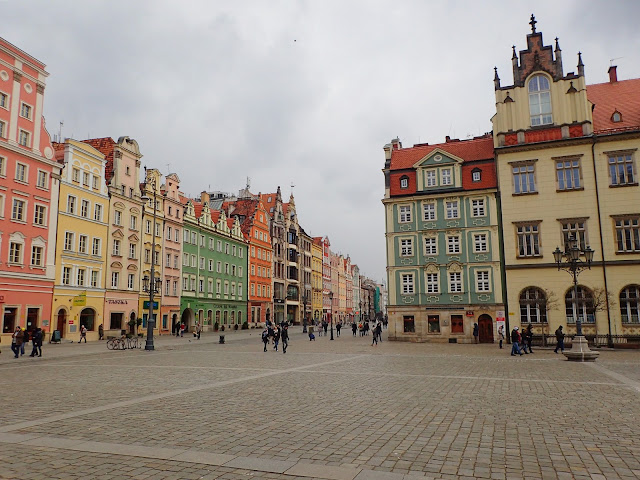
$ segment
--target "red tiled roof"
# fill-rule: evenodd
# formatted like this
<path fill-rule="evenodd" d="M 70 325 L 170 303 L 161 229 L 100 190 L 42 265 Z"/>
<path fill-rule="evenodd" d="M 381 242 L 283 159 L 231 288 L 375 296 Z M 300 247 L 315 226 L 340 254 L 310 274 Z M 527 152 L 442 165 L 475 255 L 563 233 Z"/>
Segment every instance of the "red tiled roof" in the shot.
<path fill-rule="evenodd" d="M 323 242 L 323 238 L 321 237 L 313 237 L 313 243 L 317 245 L 322 246 Z"/>
<path fill-rule="evenodd" d="M 260 200 L 252 199 L 240 199 L 234 202 L 224 202 L 228 206 L 225 210 L 228 216 L 233 215 L 243 216 L 244 218 L 240 226 L 243 234 L 248 238 L 250 237 L 250 232 L 254 221 L 255 213 L 259 206 Z M 234 208 L 233 212 L 229 215 L 229 208 L 232 204 Z"/>
<path fill-rule="evenodd" d="M 264 205 L 267 212 L 271 215 L 272 213 L 271 209 L 275 207 L 277 195 L 277 193 L 269 193 L 267 194 L 261 194 L 260 197 Z M 271 202 L 267 201 L 270 196 L 271 198 Z"/>
<path fill-rule="evenodd" d="M 211 217 L 214 224 L 217 224 L 219 220 L 220 216 L 220 211 L 218 210 L 211 210 Z"/>
<path fill-rule="evenodd" d="M 588 100 L 594 104 L 593 117 L 593 125 L 595 133 L 605 132 L 611 130 L 622 130 L 636 129 L 640 128 L 640 79 L 630 79 L 621 81 L 590 85 L 586 86 Z M 622 122 L 612 122 L 612 116 L 616 110 L 621 114 Z"/>
<path fill-rule="evenodd" d="M 229 229 L 233 229 L 234 223 L 235 223 L 235 219 L 233 218 L 228 218 L 227 220 L 227 224 L 229 228 Z"/>
<path fill-rule="evenodd" d="M 466 161 L 482 160 L 494 158 L 493 139 L 491 136 L 484 136 L 468 140 L 454 141 L 440 144 L 430 145 L 421 145 L 408 148 L 394 149 L 392 153 L 390 170 L 411 169 L 415 163 L 436 149 L 442 150 Z"/>
<path fill-rule="evenodd" d="M 202 213 L 203 205 L 201 202 L 197 201 L 193 201 L 194 210 L 195 216 L 196 218 L 200 218 Z"/>
<path fill-rule="evenodd" d="M 59 163 L 64 164 L 64 153 L 65 145 L 64 143 L 52 142 L 52 144 L 54 151 L 54 156 L 55 160 Z"/>
<path fill-rule="evenodd" d="M 105 171 L 105 180 L 107 185 L 109 184 L 113 175 L 113 154 L 116 143 L 111 137 L 103 137 L 105 138 L 87 139 L 81 141 L 90 145 L 104 155 L 106 160 Z"/>

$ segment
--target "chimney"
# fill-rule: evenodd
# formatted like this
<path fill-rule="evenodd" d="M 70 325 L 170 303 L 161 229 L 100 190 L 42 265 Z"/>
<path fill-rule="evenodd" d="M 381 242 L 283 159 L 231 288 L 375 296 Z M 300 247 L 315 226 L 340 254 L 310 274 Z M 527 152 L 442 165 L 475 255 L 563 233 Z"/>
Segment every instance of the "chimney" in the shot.
<path fill-rule="evenodd" d="M 614 83 L 617 82 L 617 66 L 610 66 L 608 70 L 609 78 L 610 83 Z"/>
<path fill-rule="evenodd" d="M 202 204 L 208 204 L 210 200 L 210 198 L 209 194 L 205 191 L 203 191 L 200 196 L 200 200 Z"/>
<path fill-rule="evenodd" d="M 448 134 L 445 138 L 445 142 L 448 143 L 449 143 L 451 139 L 449 135 Z"/>

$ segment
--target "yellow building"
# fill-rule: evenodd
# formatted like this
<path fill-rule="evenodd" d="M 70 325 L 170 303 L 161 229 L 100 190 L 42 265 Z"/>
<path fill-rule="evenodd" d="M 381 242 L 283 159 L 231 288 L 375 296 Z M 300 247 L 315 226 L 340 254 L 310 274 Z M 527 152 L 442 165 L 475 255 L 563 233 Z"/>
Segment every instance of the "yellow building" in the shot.
<path fill-rule="evenodd" d="M 87 144 L 68 139 L 63 143 L 54 143 L 56 158 L 63 166 L 61 175 L 56 242 L 55 280 L 52 309 L 53 314 L 52 329 L 60 331 L 62 337 L 75 341 L 79 340 L 81 325 L 88 329 L 87 339 L 98 339 L 98 328 L 102 321 L 105 293 L 105 280 L 107 224 L 109 200 L 105 180 L 105 156 Z"/>
<path fill-rule="evenodd" d="M 553 335 L 558 326 L 563 325 L 569 335 L 576 333 L 576 318 L 580 317 L 586 337 L 604 345 L 615 335 L 639 335 L 640 285 L 640 190 L 637 178 L 637 152 L 640 145 L 640 79 L 617 81 L 616 67 L 610 67 L 610 81 L 604 84 L 586 85 L 582 55 L 578 54 L 576 73 L 563 74 L 562 53 L 556 38 L 555 48 L 545 45 L 532 17 L 532 32 L 527 35 L 527 49 L 512 53 L 513 85 L 501 86 L 497 70 L 495 77 L 496 113 L 492 120 L 499 189 L 501 193 L 508 319 L 511 327 L 531 323 L 536 334 Z M 595 251 L 591 267 L 579 273 L 576 299 L 571 276 L 558 270 L 553 253 L 557 246 L 562 252 L 573 237 L 581 249 L 591 248 Z"/>
<path fill-rule="evenodd" d="M 312 319 L 320 321 L 322 317 L 323 307 L 323 298 L 322 271 L 323 267 L 322 260 L 322 237 L 314 237 L 311 245 L 312 263 Z"/>

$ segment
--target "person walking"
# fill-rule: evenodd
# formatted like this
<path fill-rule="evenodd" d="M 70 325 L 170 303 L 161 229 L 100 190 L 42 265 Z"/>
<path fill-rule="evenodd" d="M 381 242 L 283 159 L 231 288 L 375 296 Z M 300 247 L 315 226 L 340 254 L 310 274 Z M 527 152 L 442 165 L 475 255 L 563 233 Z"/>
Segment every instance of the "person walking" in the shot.
<path fill-rule="evenodd" d="M 23 329 L 23 339 L 22 343 L 20 347 L 20 355 L 23 356 L 25 352 L 25 348 L 29 341 L 30 337 L 29 332 L 25 329 Z"/>
<path fill-rule="evenodd" d="M 280 338 L 280 328 L 277 326 L 276 326 L 273 333 L 274 346 L 274 350 L 277 351 L 278 351 L 278 346 Z"/>
<path fill-rule="evenodd" d="M 374 335 L 377 335 L 379 343 L 380 342 L 382 342 L 382 337 L 381 339 L 382 331 L 382 323 L 380 322 L 378 322 L 375 328 Z"/>
<path fill-rule="evenodd" d="M 99 340 L 102 340 L 104 337 L 104 329 L 103 324 L 100 324 L 99 327 L 98 331 L 99 335 Z"/>
<path fill-rule="evenodd" d="M 37 327 L 32 336 L 32 351 L 30 355 L 32 357 L 36 356 L 41 357 L 42 355 L 42 348 L 41 350 L 42 345 L 43 333 L 40 327 Z"/>
<path fill-rule="evenodd" d="M 80 331 L 80 339 L 77 343 L 81 343 L 84 338 L 85 345 L 86 343 L 86 336 L 87 330 L 85 326 L 86 325 L 82 325 Z"/>
<path fill-rule="evenodd" d="M 340 334 L 342 323 L 340 320 L 336 325 L 336 331 L 337 337 L 340 337 Z"/>
<path fill-rule="evenodd" d="M 357 336 L 357 325 L 355 321 L 355 319 L 351 326 L 352 330 L 352 336 Z"/>
<path fill-rule="evenodd" d="M 504 326 L 502 325 L 500 325 L 499 329 L 498 327 L 499 344 L 499 348 L 502 349 L 503 347 L 503 340 L 505 339 L 504 330 Z"/>
<path fill-rule="evenodd" d="M 202 326 L 198 323 L 196 328 L 197 332 L 197 337 L 198 341 L 200 339 L 202 330 Z"/>
<path fill-rule="evenodd" d="M 556 347 L 554 351 L 557 355 L 559 347 L 562 353 L 563 351 L 564 353 L 564 342 L 565 334 L 564 334 L 562 325 L 561 324 L 555 332 L 557 343 Z"/>
<path fill-rule="evenodd" d="M 515 326 L 511 333 L 512 348 L 511 352 L 511 356 L 515 356 L 517 352 L 521 357 L 523 354 L 519 348 L 519 344 L 521 337 L 519 331 L 519 327 Z"/>
<path fill-rule="evenodd" d="M 525 353 L 529 353 L 533 353 L 531 348 L 532 342 L 533 337 L 532 326 L 533 325 L 529 324 L 528 325 L 524 332 L 523 333 L 523 349 Z M 527 352 L 527 347 L 529 351 Z"/>
<path fill-rule="evenodd" d="M 267 346 L 269 339 L 269 331 L 267 327 L 266 326 L 262 333 L 262 341 L 264 345 L 264 352 L 267 352 Z"/>
<path fill-rule="evenodd" d="M 15 358 L 19 358 L 20 348 L 22 344 L 24 336 L 21 329 L 18 325 L 13 332 L 12 337 L 12 343 L 11 348 L 15 356 Z"/>
<path fill-rule="evenodd" d="M 479 328 L 478 324 L 476 323 L 474 323 L 473 330 L 474 343 L 478 344 Z"/>
<path fill-rule="evenodd" d="M 182 322 L 180 326 L 180 337 L 182 337 L 184 336 L 184 332 L 186 328 L 186 326 L 184 322 Z"/>
<path fill-rule="evenodd" d="M 282 329 L 281 335 L 282 343 L 283 354 L 286 354 L 286 349 L 287 351 L 289 337 L 288 330 L 288 325 L 285 324 Z"/>
<path fill-rule="evenodd" d="M 328 322 L 325 320 L 323 323 L 324 336 L 327 336 Z"/>

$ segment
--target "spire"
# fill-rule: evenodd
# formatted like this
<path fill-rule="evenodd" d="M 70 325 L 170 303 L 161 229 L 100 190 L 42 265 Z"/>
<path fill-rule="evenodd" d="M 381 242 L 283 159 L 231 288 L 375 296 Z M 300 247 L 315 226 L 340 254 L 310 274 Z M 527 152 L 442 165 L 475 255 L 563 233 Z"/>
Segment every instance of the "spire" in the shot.
<path fill-rule="evenodd" d="M 584 76 L 584 65 L 582 61 L 581 52 L 578 52 L 578 66 L 577 64 L 578 72 L 578 76 Z"/>
<path fill-rule="evenodd" d="M 512 64 L 513 74 L 514 84 L 518 85 L 520 83 L 520 79 L 518 61 L 518 57 L 516 53 L 516 48 L 514 44 L 512 47 L 513 51 L 512 60 Z"/>
<path fill-rule="evenodd" d="M 556 78 L 562 78 L 563 76 L 563 72 L 562 57 L 561 50 L 559 46 L 558 37 L 556 37 L 555 40 L 555 46 L 556 68 Z"/>
<path fill-rule="evenodd" d="M 532 34 L 535 34 L 536 32 L 536 26 L 537 22 L 535 19 L 535 17 L 533 13 L 531 16 L 531 21 L 529 22 L 530 26 L 531 24 Z"/>
<path fill-rule="evenodd" d="M 494 86 L 496 90 L 500 88 L 500 79 L 498 75 L 497 68 L 497 66 L 495 66 L 494 69 L 495 74 L 494 77 Z"/>

